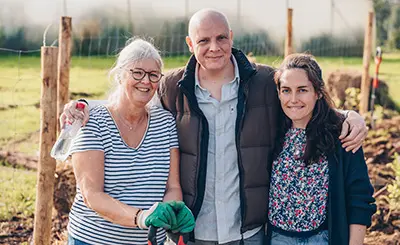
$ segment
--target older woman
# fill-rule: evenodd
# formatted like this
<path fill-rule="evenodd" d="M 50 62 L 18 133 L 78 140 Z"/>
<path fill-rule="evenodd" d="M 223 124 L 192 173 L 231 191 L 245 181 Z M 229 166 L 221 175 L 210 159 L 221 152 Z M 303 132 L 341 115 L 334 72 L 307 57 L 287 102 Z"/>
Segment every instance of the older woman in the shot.
<path fill-rule="evenodd" d="M 275 80 L 282 109 L 285 114 L 281 129 L 278 135 L 278 143 L 272 168 L 269 199 L 269 221 L 268 238 L 272 245 L 297 244 L 321 245 L 326 244 L 343 244 L 358 245 L 363 244 L 366 228 L 371 222 L 371 217 L 376 209 L 372 195 L 373 189 L 370 182 L 362 148 L 354 154 L 343 149 L 338 139 L 345 118 L 333 109 L 333 103 L 326 91 L 320 67 L 312 56 L 304 54 L 294 54 L 285 58 L 284 62 L 275 74 Z"/>
<path fill-rule="evenodd" d="M 187 232 L 193 231 L 194 219 L 189 209 L 183 204 L 179 176 L 179 157 L 178 142 L 174 117 L 164 109 L 148 106 L 158 88 L 158 83 L 163 75 L 161 71 L 163 64 L 159 53 L 152 44 L 139 38 L 130 43 L 121 51 L 111 72 L 115 85 L 106 105 L 97 106 L 90 111 L 90 118 L 86 126 L 82 128 L 74 142 L 71 152 L 74 170 L 77 181 L 77 193 L 69 217 L 69 244 L 147 244 L 147 227 L 152 226 Z M 159 243 L 165 239 L 165 231 L 160 228 L 157 237 Z"/>

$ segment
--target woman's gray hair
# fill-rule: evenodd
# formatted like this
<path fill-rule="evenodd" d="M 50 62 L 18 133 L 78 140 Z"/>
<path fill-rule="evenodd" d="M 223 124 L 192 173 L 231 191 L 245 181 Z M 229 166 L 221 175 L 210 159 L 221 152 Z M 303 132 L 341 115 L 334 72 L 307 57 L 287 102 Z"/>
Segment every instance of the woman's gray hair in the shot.
<path fill-rule="evenodd" d="M 108 94 L 108 100 L 109 104 L 115 104 L 123 91 L 121 85 L 120 87 L 122 74 L 125 70 L 123 69 L 125 68 L 133 63 L 146 59 L 151 59 L 155 60 L 161 71 L 163 68 L 163 62 L 159 50 L 150 42 L 140 38 L 132 38 L 128 40 L 126 45 L 120 52 L 117 56 L 117 60 L 109 72 L 109 78 L 111 81 L 111 88 Z M 151 101 L 150 104 L 154 103 L 154 99 L 159 99 L 156 94 Z"/>

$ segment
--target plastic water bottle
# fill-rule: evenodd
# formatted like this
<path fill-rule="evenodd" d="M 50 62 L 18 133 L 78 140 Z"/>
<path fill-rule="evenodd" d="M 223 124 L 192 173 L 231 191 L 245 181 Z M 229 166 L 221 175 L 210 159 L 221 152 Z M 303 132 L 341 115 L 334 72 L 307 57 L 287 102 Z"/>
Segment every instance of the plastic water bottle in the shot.
<path fill-rule="evenodd" d="M 68 122 L 67 121 L 64 127 L 61 131 L 59 136 L 50 153 L 51 157 L 55 158 L 57 160 L 64 161 L 68 158 L 72 144 L 73 139 L 74 139 L 82 125 L 82 121 L 80 120 L 75 120 L 72 124 Z M 84 103 L 77 103 L 76 107 L 78 110 L 82 110 L 86 107 Z"/>

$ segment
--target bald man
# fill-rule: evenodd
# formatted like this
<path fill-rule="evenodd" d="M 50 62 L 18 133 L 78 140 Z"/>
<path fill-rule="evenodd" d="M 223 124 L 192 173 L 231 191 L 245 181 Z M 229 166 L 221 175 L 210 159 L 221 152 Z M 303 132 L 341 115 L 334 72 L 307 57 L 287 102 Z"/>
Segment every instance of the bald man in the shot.
<path fill-rule="evenodd" d="M 264 65 L 252 64 L 240 50 L 233 48 L 233 34 L 225 14 L 211 9 L 203 9 L 194 14 L 189 23 L 189 35 L 185 38 L 192 56 L 185 67 L 170 71 L 163 79 L 160 93 L 162 105 L 174 114 L 176 118 L 181 155 L 180 162 L 180 175 L 184 201 L 191 210 L 196 219 L 196 225 L 193 236 L 196 245 L 227 244 L 262 244 L 264 233 L 263 225 L 267 222 L 267 207 L 272 160 L 272 152 L 275 145 L 275 134 L 280 116 L 280 106 L 274 81 L 274 69 Z M 365 123 L 357 113 L 351 114 L 346 120 L 352 125 L 357 125 L 347 140 L 351 150 L 359 147 L 366 134 Z"/>
<path fill-rule="evenodd" d="M 262 226 L 266 223 L 269 182 L 269 170 L 271 166 L 276 124 L 278 116 L 279 103 L 273 78 L 274 70 L 266 66 L 256 66 L 250 63 L 242 52 L 233 48 L 233 33 L 224 14 L 210 9 L 204 9 L 194 14 L 189 23 L 189 34 L 186 38 L 186 42 L 193 55 L 185 68 L 176 69 L 168 73 L 162 83 L 161 101 L 164 107 L 172 112 L 176 117 L 181 153 L 181 182 L 184 200 L 196 218 L 196 225 L 194 233 L 195 244 L 238 244 L 242 239 L 245 244 L 262 244 L 264 233 Z"/>
<path fill-rule="evenodd" d="M 275 137 L 280 116 L 280 105 L 274 80 L 274 69 L 269 66 L 251 63 L 240 50 L 233 48 L 233 34 L 225 14 L 211 9 L 204 9 L 195 13 L 190 20 L 186 41 L 192 56 L 185 67 L 172 70 L 161 81 L 159 94 L 162 105 L 174 115 L 176 119 L 180 149 L 180 178 L 184 201 L 191 210 L 196 219 L 196 226 L 191 240 L 197 245 L 226 244 L 258 245 L 263 243 L 264 229 L 267 219 L 268 198 L 273 149 L 275 145 Z M 357 113 L 351 112 L 345 122 L 342 134 L 347 135 L 349 124 L 352 131 L 345 139 L 344 146 L 351 150 L 358 149 L 367 132 L 364 121 Z M 73 114 L 79 117 L 73 102 L 65 107 L 69 115 Z M 85 111 L 83 122 L 87 121 L 89 114 Z M 67 117 L 72 121 L 72 117 Z"/>

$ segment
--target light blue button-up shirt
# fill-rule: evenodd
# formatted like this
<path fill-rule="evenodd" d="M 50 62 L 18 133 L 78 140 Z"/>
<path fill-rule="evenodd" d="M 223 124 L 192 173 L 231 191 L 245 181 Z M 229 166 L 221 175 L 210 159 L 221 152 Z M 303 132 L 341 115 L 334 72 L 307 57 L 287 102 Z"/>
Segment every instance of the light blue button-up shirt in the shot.
<path fill-rule="evenodd" d="M 233 55 L 231 58 L 235 68 L 235 77 L 233 81 L 223 85 L 221 93 L 221 100 L 219 101 L 212 97 L 210 93 L 205 89 L 201 87 L 198 77 L 198 67 L 196 67 L 195 94 L 197 98 L 199 106 L 206 118 L 209 125 L 209 136 L 206 181 L 204 200 L 196 221 L 195 234 L 196 240 L 212 241 L 216 241 L 221 244 L 239 240 L 242 238 L 240 231 L 241 224 L 239 174 L 236 144 L 235 141 L 235 128 L 237 113 L 238 92 L 240 80 L 238 65 Z M 252 236 L 258 232 L 261 227 L 243 233 L 244 239 Z"/>

